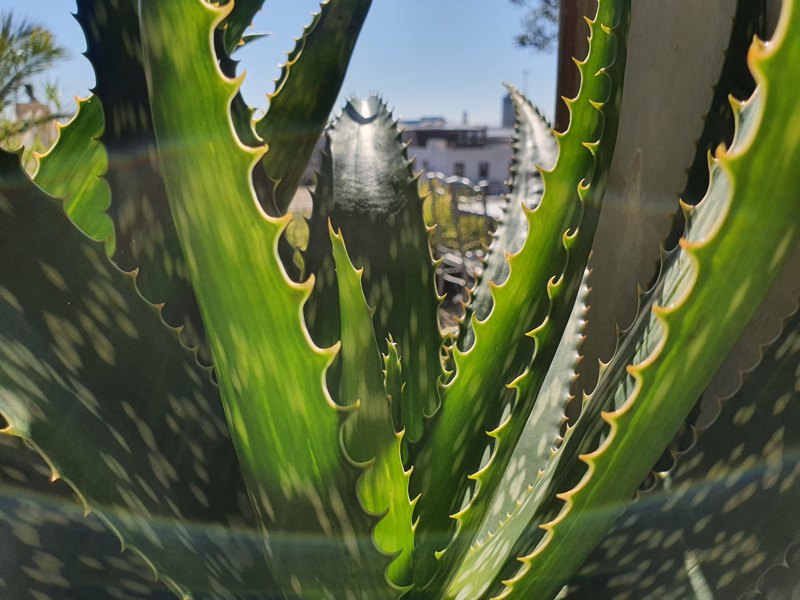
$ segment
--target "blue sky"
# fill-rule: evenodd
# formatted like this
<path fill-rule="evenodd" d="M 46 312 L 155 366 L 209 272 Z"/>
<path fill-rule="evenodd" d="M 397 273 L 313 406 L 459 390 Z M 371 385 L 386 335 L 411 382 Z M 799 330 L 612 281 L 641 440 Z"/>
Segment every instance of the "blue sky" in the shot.
<path fill-rule="evenodd" d="M 375 0 L 354 54 L 342 91 L 342 99 L 352 94 L 363 96 L 373 91 L 380 91 L 401 117 L 412 118 L 427 115 L 439 115 L 458 122 L 466 110 L 471 123 L 493 125 L 499 124 L 503 81 L 509 81 L 521 88 L 525 86 L 530 97 L 548 117 L 552 117 L 555 100 L 555 56 L 518 49 L 513 45 L 513 36 L 518 32 L 524 11 L 507 0 Z M 254 25 L 255 31 L 272 33 L 270 37 L 255 42 L 241 53 L 242 66 L 247 72 L 243 93 L 251 105 L 264 108 L 282 59 L 318 5 L 318 0 L 267 0 Z M 3 7 L 49 27 L 70 53 L 70 59 L 59 64 L 47 77 L 56 82 L 66 103 L 75 95 L 85 96 L 93 83 L 93 73 L 88 62 L 81 54 L 85 48 L 82 32 L 70 14 L 75 11 L 74 0 L 2 0 Z"/>

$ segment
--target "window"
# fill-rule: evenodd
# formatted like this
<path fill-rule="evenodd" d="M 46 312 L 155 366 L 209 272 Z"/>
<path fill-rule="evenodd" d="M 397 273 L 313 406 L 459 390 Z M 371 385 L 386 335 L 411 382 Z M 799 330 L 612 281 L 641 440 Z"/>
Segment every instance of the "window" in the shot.
<path fill-rule="evenodd" d="M 459 130 L 456 135 L 455 141 L 457 146 L 483 146 L 486 142 L 486 134 L 485 130 L 477 129 L 471 129 L 467 130 Z"/>
<path fill-rule="evenodd" d="M 458 162 L 454 164 L 454 174 L 455 176 L 464 177 L 464 163 L 460 162 Z"/>
<path fill-rule="evenodd" d="M 489 176 L 490 170 L 488 162 L 480 162 L 478 169 L 480 179 L 487 179 Z"/>

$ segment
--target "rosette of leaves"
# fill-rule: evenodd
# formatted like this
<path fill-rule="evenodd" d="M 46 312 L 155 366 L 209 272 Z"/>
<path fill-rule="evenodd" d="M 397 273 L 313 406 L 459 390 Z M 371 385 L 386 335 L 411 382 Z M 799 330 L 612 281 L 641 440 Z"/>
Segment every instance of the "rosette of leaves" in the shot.
<path fill-rule="evenodd" d="M 591 395 L 583 398 L 580 416 L 565 429 L 564 417 L 587 314 L 587 265 L 615 140 L 623 85 L 630 0 L 601 0 L 590 26 L 590 52 L 579 66 L 583 85 L 569 104 L 571 126 L 555 138 L 557 158 L 536 167 L 552 142 L 529 103 L 514 92 L 520 124 L 508 217 L 525 221 L 503 226 L 486 264 L 493 264 L 461 333 L 470 343 L 441 337 L 433 265 L 415 175 L 392 116 L 380 99 L 352 100 L 328 130 L 316 190 L 303 280 L 284 260 L 288 205 L 330 112 L 370 1 L 327 0 L 290 52 L 265 117 L 255 123 L 241 96 L 233 55 L 261 2 L 242 0 L 215 6 L 202 0 L 104 0 L 77 3 L 98 85 L 30 181 L 13 154 L 0 153 L 0 410 L 12 439 L 0 446 L 2 566 L 0 588 L 8 597 L 223 598 L 549 598 L 559 593 L 599 545 L 681 427 L 796 246 L 800 208 L 792 181 L 800 166 L 800 131 L 791 90 L 800 86 L 800 1 L 785 1 L 780 25 L 769 44 L 755 42 L 749 60 L 757 91 L 736 107 L 737 137 L 711 159 L 707 197 L 686 211 L 686 229 L 678 247 L 664 256 L 662 271 Z M 764 587 L 758 573 L 792 555 L 791 534 L 774 537 L 761 561 L 735 569 L 744 553 L 725 553 L 726 545 L 771 535 L 782 518 L 728 525 L 764 497 L 782 515 L 796 491 L 796 467 L 782 465 L 797 384 L 791 386 L 797 350 L 794 322 L 756 371 L 770 386 L 742 385 L 732 418 L 718 417 L 730 451 L 713 448 L 670 476 L 663 522 L 632 539 L 669 553 L 670 516 L 705 509 L 695 494 L 679 493 L 709 456 L 732 468 L 761 447 L 767 466 L 755 488 L 735 479 L 737 501 L 706 525 L 670 536 L 691 548 L 691 564 L 673 560 L 656 572 L 620 564 L 630 594 L 682 569 L 721 586 L 730 571 L 753 574 L 756 593 Z M 765 419 L 752 407 L 762 392 L 776 397 Z M 116 552 L 114 534 L 128 552 Z"/>

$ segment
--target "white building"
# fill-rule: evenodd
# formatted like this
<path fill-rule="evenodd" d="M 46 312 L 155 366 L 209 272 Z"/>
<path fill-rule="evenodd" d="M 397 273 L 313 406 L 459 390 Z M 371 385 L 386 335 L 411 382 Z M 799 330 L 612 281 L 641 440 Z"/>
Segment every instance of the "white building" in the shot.
<path fill-rule="evenodd" d="M 513 128 L 491 128 L 486 126 L 460 125 L 448 125 L 443 118 L 427 117 L 414 121 L 403 121 L 400 125 L 404 128 L 403 139 L 412 143 L 408 151 L 410 156 L 416 156 L 415 169 L 425 171 L 441 172 L 445 175 L 466 177 L 475 182 L 489 181 L 489 194 L 495 195 L 506 191 L 506 182 L 509 178 L 509 173 L 512 155 Z"/>

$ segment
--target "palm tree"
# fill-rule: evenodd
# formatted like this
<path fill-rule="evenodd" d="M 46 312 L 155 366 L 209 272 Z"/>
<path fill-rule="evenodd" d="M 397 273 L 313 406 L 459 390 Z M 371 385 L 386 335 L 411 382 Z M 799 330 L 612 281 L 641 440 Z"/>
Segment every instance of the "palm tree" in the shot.
<path fill-rule="evenodd" d="M 56 43 L 52 33 L 43 27 L 25 20 L 16 19 L 10 11 L 0 12 L 0 112 L 4 109 L 16 98 L 22 89 L 26 89 L 30 99 L 34 100 L 32 78 L 48 69 L 58 60 L 66 56 L 66 51 Z M 21 120 L 0 120 L 0 144 L 58 116 L 49 111 L 45 114 Z"/>

